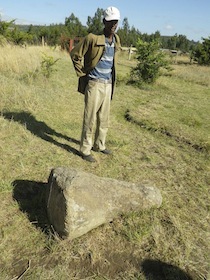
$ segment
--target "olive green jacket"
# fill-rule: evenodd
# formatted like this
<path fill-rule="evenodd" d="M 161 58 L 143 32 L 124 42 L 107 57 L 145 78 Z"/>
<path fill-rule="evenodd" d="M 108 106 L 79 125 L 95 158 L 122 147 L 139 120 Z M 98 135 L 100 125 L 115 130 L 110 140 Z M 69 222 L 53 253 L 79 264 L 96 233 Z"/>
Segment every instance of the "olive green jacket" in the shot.
<path fill-rule="evenodd" d="M 76 45 L 73 49 L 70 54 L 76 73 L 79 78 L 78 87 L 78 91 L 84 94 L 88 79 L 87 78 L 88 73 L 95 67 L 101 58 L 104 52 L 105 48 L 105 36 L 103 35 L 95 35 L 91 33 L 90 33 Z M 117 51 L 121 48 L 119 36 L 115 33 L 115 51 L 113 68 L 112 75 L 112 95 L 113 95 L 115 83 L 116 73 L 115 73 L 116 51 Z"/>

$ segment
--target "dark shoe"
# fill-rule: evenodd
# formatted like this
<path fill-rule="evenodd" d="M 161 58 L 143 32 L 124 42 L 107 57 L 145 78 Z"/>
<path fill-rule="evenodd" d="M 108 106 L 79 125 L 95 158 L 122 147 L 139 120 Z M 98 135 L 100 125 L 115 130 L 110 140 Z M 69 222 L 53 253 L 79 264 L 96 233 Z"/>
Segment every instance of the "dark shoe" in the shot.
<path fill-rule="evenodd" d="M 112 153 L 112 151 L 107 149 L 100 151 L 102 153 L 107 155 L 111 155 Z"/>
<path fill-rule="evenodd" d="M 91 156 L 93 155 L 83 155 L 82 158 L 87 161 L 90 162 L 96 162 L 96 160 Z"/>
<path fill-rule="evenodd" d="M 94 147 L 91 149 L 95 152 L 100 152 L 107 155 L 111 155 L 112 153 L 112 151 L 107 149 L 101 150 L 98 149 Z"/>

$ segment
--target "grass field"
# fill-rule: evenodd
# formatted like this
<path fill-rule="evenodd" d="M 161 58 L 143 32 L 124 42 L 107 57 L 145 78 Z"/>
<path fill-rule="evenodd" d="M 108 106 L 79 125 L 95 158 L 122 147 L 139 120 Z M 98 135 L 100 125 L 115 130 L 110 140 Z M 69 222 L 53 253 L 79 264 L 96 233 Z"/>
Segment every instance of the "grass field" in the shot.
<path fill-rule="evenodd" d="M 91 164 L 82 160 L 78 154 L 83 114 L 83 96 L 77 93 L 77 79 L 69 55 L 56 49 L 36 47 L 21 48 L 6 46 L 0 48 L 0 198 L 0 280 L 21 279 L 135 279 L 143 280 L 186 279 L 210 279 L 210 230 L 209 207 L 210 163 L 210 68 L 188 63 L 186 59 L 181 58 L 173 66 L 173 70 L 170 74 L 160 77 L 155 85 L 139 88 L 126 84 L 130 69 L 135 63 L 134 57 L 130 62 L 125 54 L 119 55 L 118 70 L 118 85 L 112 102 L 110 127 L 107 139 L 107 147 L 113 150 L 113 155 L 109 157 L 94 153 L 97 163 Z M 127 214 L 121 216 L 110 223 L 93 230 L 87 234 L 72 241 L 59 239 L 50 230 L 44 210 L 43 202 L 44 191 L 51 169 L 59 166 L 71 167 L 98 175 L 136 183 L 151 182 L 162 191 L 163 201 L 161 208 Z M 55 66 L 56 70 L 48 80 L 43 76 L 40 67 L 43 53 L 58 60 Z"/>

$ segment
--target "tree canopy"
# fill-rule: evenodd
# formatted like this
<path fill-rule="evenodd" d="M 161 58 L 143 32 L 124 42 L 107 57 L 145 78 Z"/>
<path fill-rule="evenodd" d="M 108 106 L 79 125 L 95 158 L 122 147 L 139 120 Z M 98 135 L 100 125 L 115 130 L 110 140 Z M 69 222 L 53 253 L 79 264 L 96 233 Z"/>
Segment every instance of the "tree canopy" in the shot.
<path fill-rule="evenodd" d="M 87 28 L 88 26 L 87 31 L 88 33 L 101 34 L 101 31 L 102 33 L 104 27 L 103 22 L 103 18 L 104 10 L 99 8 L 98 8 L 94 16 L 92 17 L 88 16 L 87 23 Z"/>

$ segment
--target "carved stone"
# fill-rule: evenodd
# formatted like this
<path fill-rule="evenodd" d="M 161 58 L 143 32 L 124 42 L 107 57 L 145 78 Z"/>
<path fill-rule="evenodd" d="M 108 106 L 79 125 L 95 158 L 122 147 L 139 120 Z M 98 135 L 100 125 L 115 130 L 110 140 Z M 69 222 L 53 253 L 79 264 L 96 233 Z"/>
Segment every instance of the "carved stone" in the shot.
<path fill-rule="evenodd" d="M 136 211 L 153 207 L 160 207 L 162 201 L 162 197 L 159 190 L 155 187 L 146 185 L 136 184 L 109 178 L 98 177 L 98 176 L 78 170 L 63 167 L 59 167 L 52 170 L 49 178 L 47 196 L 47 211 L 49 219 L 56 232 L 63 238 L 67 237 L 71 239 L 74 239 L 103 224 L 111 221 L 120 214 L 132 211 Z"/>

